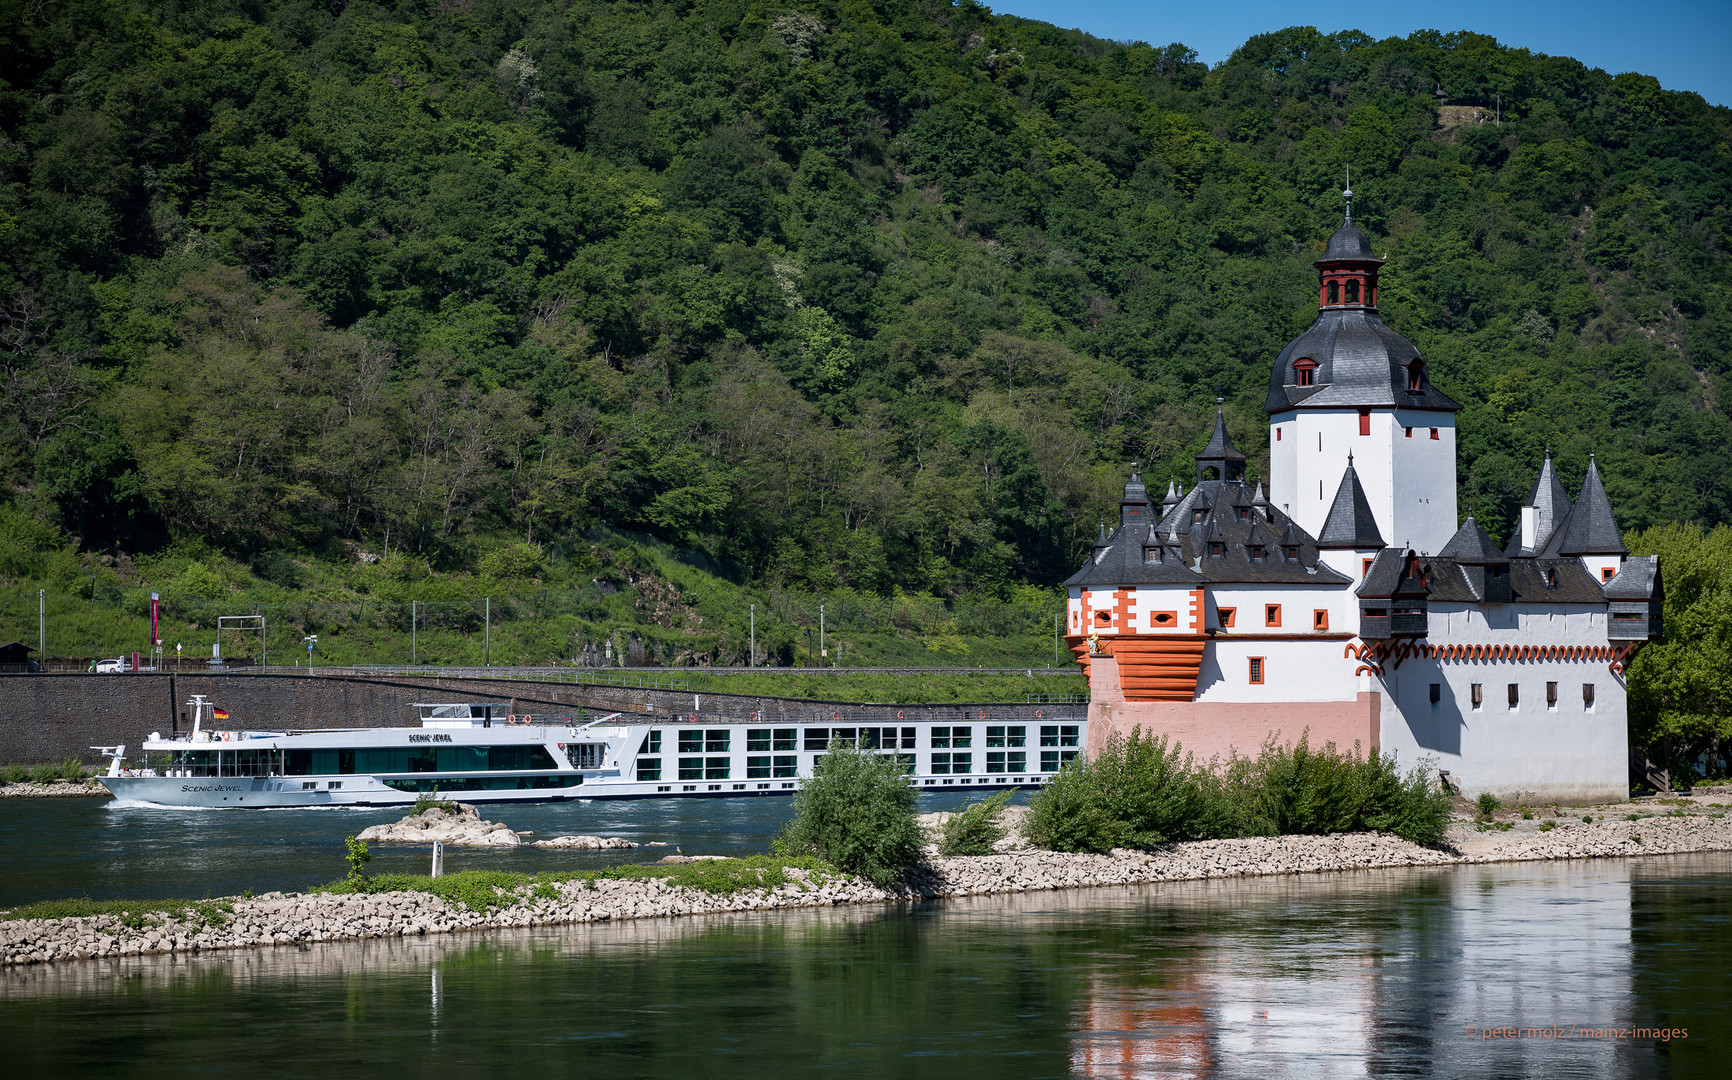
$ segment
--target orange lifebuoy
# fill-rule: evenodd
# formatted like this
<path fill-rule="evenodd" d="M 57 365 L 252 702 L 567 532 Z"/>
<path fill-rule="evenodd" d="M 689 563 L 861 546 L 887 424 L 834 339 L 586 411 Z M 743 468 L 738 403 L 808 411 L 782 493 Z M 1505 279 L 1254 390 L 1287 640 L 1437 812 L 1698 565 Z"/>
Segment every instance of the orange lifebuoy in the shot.
<path fill-rule="evenodd" d="M 222 733 L 222 741 L 232 741 L 232 733 L 226 731 Z"/>

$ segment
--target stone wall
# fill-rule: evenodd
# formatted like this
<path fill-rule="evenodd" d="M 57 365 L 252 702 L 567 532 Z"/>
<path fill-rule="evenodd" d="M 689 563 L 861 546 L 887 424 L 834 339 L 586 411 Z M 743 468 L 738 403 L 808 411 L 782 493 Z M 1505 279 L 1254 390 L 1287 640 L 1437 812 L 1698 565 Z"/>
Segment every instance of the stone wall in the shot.
<path fill-rule="evenodd" d="M 38 762 L 74 756 L 96 763 L 91 745 L 137 744 L 150 731 L 186 730 L 190 723 L 189 697 L 200 693 L 229 711 L 233 728 L 319 728 L 413 726 L 418 722 L 407 706 L 416 702 L 495 702 L 513 711 L 555 715 L 583 710 L 639 712 L 723 721 L 756 718 L 771 723 L 1005 719 L 1016 720 L 1082 716 L 1084 706 L 978 704 L 906 706 L 874 705 L 508 680 L 301 674 L 64 674 L 0 675 L 0 762 Z"/>

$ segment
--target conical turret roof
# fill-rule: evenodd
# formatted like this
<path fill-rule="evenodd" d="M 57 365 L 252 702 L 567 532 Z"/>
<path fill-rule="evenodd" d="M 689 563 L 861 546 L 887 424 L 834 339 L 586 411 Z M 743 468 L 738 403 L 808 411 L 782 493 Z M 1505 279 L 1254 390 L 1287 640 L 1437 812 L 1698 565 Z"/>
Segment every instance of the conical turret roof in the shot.
<path fill-rule="evenodd" d="M 1209 461 L 1226 461 L 1243 462 L 1247 460 L 1246 455 L 1236 449 L 1233 445 L 1225 425 L 1223 411 L 1218 407 L 1216 425 L 1209 442 L 1197 459 L 1199 463 Z M 1223 475 L 1220 479 L 1229 479 Z"/>
<path fill-rule="evenodd" d="M 1500 551 L 1492 540 L 1471 514 L 1466 519 L 1458 531 L 1438 554 L 1440 558 L 1450 559 L 1465 565 L 1502 565 L 1510 563 L 1510 559 Z"/>
<path fill-rule="evenodd" d="M 1591 455 L 1589 466 L 1581 491 L 1567 520 L 1563 523 L 1560 536 L 1555 548 L 1558 555 L 1567 556 L 1598 555 L 1628 555 L 1628 549 L 1624 546 L 1594 460 Z"/>
<path fill-rule="evenodd" d="M 1350 454 L 1343 477 L 1317 541 L 1318 549 L 1380 549 L 1386 547 L 1363 489 L 1357 477 Z"/>

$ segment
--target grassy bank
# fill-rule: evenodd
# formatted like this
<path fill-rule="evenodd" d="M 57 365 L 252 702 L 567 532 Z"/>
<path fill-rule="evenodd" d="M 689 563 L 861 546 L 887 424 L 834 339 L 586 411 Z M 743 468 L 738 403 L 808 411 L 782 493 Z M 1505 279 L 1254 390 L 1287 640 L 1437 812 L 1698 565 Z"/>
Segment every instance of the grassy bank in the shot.
<path fill-rule="evenodd" d="M 89 779 L 85 767 L 78 758 L 67 758 L 61 761 L 29 765 L 16 763 L 0 765 L 0 785 L 31 783 L 45 784 L 61 780 L 78 782 Z"/>

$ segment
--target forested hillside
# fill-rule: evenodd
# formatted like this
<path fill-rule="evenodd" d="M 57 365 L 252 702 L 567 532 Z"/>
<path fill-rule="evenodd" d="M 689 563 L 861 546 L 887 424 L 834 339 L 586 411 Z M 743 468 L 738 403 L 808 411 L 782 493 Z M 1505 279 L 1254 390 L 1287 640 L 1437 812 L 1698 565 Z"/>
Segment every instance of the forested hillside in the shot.
<path fill-rule="evenodd" d="M 1573 490 L 1593 449 L 1625 528 L 1731 520 L 1732 113 L 1633 73 L 1615 76 L 1462 32 L 1385 40 L 1299 28 L 1254 38 L 1212 71 L 1184 47 L 1111 43 L 963 4 L 482 0 L 389 4 L 260 0 L 0 1 L 0 477 L 0 576 L 78 580 L 98 552 L 212 551 L 261 568 L 394 552 L 434 572 L 470 572 L 481 560 L 560 554 L 601 523 L 710 553 L 756 582 L 793 589 L 1001 596 L 1066 575 L 1133 460 L 1160 486 L 1205 442 L 1217 383 L 1242 447 L 1266 459 L 1262 407 L 1271 359 L 1315 314 L 1313 258 L 1339 219 L 1343 171 L 1352 166 L 1356 218 L 1386 255 L 1384 318 L 1429 354 L 1434 382 L 1461 402 L 1463 506 L 1501 538 L 1549 445 Z"/>

